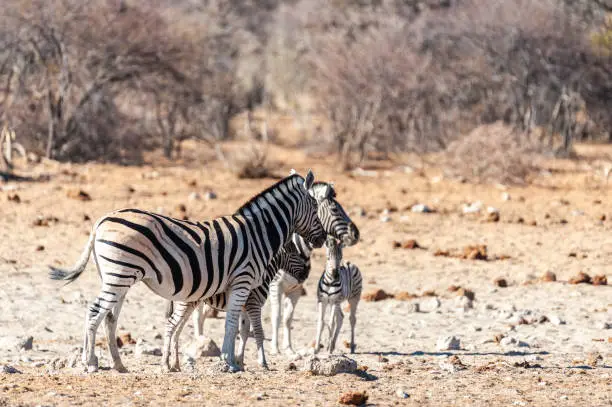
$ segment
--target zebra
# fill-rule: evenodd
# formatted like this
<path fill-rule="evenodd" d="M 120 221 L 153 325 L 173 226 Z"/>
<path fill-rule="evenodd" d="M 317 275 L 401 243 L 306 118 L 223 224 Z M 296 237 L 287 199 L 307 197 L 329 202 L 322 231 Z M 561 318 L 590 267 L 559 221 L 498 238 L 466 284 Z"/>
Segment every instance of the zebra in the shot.
<path fill-rule="evenodd" d="M 281 302 L 284 295 L 283 331 L 284 329 L 283 349 L 290 355 L 295 354 L 291 341 L 291 327 L 294 310 L 303 290 L 303 285 L 280 269 L 270 286 L 271 317 L 272 323 L 272 352 L 279 354 L 278 333 L 281 320 Z M 359 230 L 336 200 L 336 193 L 332 183 L 316 182 L 313 186 L 314 195 L 318 202 L 318 214 L 327 233 L 342 241 L 345 246 L 352 246 L 358 242 L 360 235 Z M 298 235 L 294 233 L 292 240 L 298 251 L 310 267 L 310 258 L 313 248 L 308 242 Z"/>
<path fill-rule="evenodd" d="M 127 290 L 141 280 L 155 293 L 168 300 L 191 302 L 211 297 L 224 291 L 227 295 L 227 313 L 221 358 L 227 365 L 230 372 L 238 371 L 234 350 L 240 312 L 252 288 L 262 284 L 265 268 L 294 232 L 300 234 L 315 247 L 321 247 L 325 240 L 325 232 L 317 215 L 317 202 L 313 193 L 314 174 L 309 170 L 306 178 L 293 174 L 281 180 L 250 199 L 233 214 L 201 223 L 175 219 L 162 215 L 137 209 L 122 209 L 104 216 L 96 222 L 80 259 L 70 271 L 51 267 L 50 278 L 72 282 L 82 274 L 92 251 L 103 284 L 99 294 L 87 311 L 82 359 L 90 373 L 98 370 L 98 360 L 95 354 L 95 337 L 98 326 L 104 320 L 113 368 L 121 372 L 127 372 L 121 361 L 115 339 L 117 321 Z"/>
<path fill-rule="evenodd" d="M 318 309 L 317 331 L 314 352 L 319 352 L 324 320 L 325 307 L 330 304 L 330 322 L 329 327 L 330 341 L 328 347 L 328 353 L 333 353 L 340 330 L 343 322 L 344 316 L 340 306 L 343 301 L 347 300 L 350 308 L 351 339 L 350 344 L 350 352 L 355 353 L 355 335 L 356 313 L 362 290 L 362 278 L 359 268 L 355 265 L 348 262 L 342 265 L 342 244 L 330 235 L 326 241 L 326 262 L 325 269 L 319 281 L 317 293 Z"/>
<path fill-rule="evenodd" d="M 292 242 L 288 242 L 272 260 L 266 269 L 262 285 L 252 290 L 245 304 L 245 309 L 241 312 L 240 333 L 240 343 L 237 357 L 239 366 L 244 367 L 244 352 L 248 338 L 250 322 L 253 326 L 257 347 L 259 365 L 268 370 L 263 347 L 264 333 L 261 321 L 261 310 L 268 296 L 269 286 L 278 269 L 283 269 L 292 277 L 301 283 L 305 281 L 309 274 L 309 269 Z M 178 302 L 176 308 L 173 302 L 169 302 L 166 312 L 167 322 L 167 333 L 175 330 L 174 335 L 164 337 L 164 345 L 163 364 L 168 365 L 169 361 L 171 342 L 174 348 L 174 362 L 171 371 L 180 371 L 180 364 L 178 356 L 178 338 L 190 313 L 195 310 L 201 314 L 204 304 L 211 309 L 225 311 L 227 306 L 227 293 L 221 293 L 212 297 L 192 303 Z M 197 324 L 195 328 L 197 334 L 198 328 Z M 199 318 L 195 323 L 199 322 Z"/>

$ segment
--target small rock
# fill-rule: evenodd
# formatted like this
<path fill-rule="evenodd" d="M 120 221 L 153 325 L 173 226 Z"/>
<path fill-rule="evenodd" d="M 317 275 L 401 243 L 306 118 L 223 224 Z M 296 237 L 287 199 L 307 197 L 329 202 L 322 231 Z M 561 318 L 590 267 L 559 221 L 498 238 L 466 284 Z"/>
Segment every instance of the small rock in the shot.
<path fill-rule="evenodd" d="M 561 398 L 559 399 L 564 400 L 568 400 L 569 397 L 567 395 L 563 395 L 559 397 Z"/>
<path fill-rule="evenodd" d="M 310 372 L 315 375 L 332 376 L 341 373 L 354 373 L 357 369 L 357 365 L 356 361 L 345 356 L 335 355 L 330 355 L 326 358 L 319 358 L 315 356 L 306 357 L 302 370 Z"/>
<path fill-rule="evenodd" d="M 9 193 L 7 197 L 8 199 L 8 201 L 13 201 L 11 202 L 20 203 L 21 201 L 21 199 L 19 195 L 15 193 Z"/>
<path fill-rule="evenodd" d="M 460 256 L 462 259 L 473 260 L 488 260 L 487 251 L 487 245 L 469 245 L 464 247 L 462 255 Z"/>
<path fill-rule="evenodd" d="M 217 199 L 217 194 L 213 191 L 209 191 L 204 194 L 204 199 L 207 200 L 212 200 Z"/>
<path fill-rule="evenodd" d="M 587 274 L 583 272 L 580 272 L 575 276 L 570 279 L 569 282 L 571 284 L 591 283 L 591 277 Z"/>
<path fill-rule="evenodd" d="M 474 299 L 475 301 L 475 293 L 472 291 L 471 290 L 460 287 L 456 292 L 458 296 L 464 296 L 473 301 Z"/>
<path fill-rule="evenodd" d="M 31 336 L 27 337 L 27 338 L 20 340 L 17 346 L 18 349 L 21 350 L 32 350 L 33 346 L 33 337 Z"/>
<path fill-rule="evenodd" d="M 178 204 L 175 209 L 176 211 L 183 214 L 187 212 L 187 210 L 186 205 L 181 203 L 182 204 Z"/>
<path fill-rule="evenodd" d="M 366 301 L 373 302 L 381 301 L 386 299 L 389 298 L 393 298 L 393 295 L 386 293 L 383 289 L 379 289 L 372 292 L 362 295 L 362 299 Z"/>
<path fill-rule="evenodd" d="M 287 371 L 297 371 L 297 367 L 294 362 L 290 362 L 285 369 Z"/>
<path fill-rule="evenodd" d="M 391 221 L 391 217 L 386 215 L 382 215 L 380 218 L 380 221 L 383 223 L 387 223 Z"/>
<path fill-rule="evenodd" d="M 135 344 L 137 343 L 132 337 L 130 333 L 125 333 L 120 335 L 117 338 L 117 343 L 118 347 L 121 347 L 130 344 Z"/>
<path fill-rule="evenodd" d="M 467 368 L 466 367 L 459 358 L 458 356 L 454 355 L 444 360 L 442 360 L 439 364 L 440 368 L 451 373 L 454 373 L 461 370 L 465 370 Z"/>
<path fill-rule="evenodd" d="M 604 275 L 595 275 L 592 280 L 592 284 L 596 286 L 603 285 L 607 285 L 607 277 Z"/>
<path fill-rule="evenodd" d="M 265 393 L 256 393 L 249 397 L 252 399 L 260 401 L 264 399 L 265 395 L 266 396 L 268 395 Z"/>
<path fill-rule="evenodd" d="M 3 365 L 1 371 L 2 373 L 11 374 L 21 374 L 22 372 L 13 367 L 9 365 Z"/>
<path fill-rule="evenodd" d="M 86 192 L 82 190 L 78 189 L 69 189 L 66 194 L 69 198 L 78 200 L 83 201 L 91 201 L 92 199 L 90 195 Z"/>
<path fill-rule="evenodd" d="M 161 348 L 150 344 L 142 338 L 139 338 L 135 345 L 134 354 L 138 357 L 145 355 L 161 356 L 162 352 Z"/>
<path fill-rule="evenodd" d="M 200 194 L 197 193 L 197 192 L 193 192 L 189 194 L 188 199 L 189 201 L 193 201 L 200 200 L 201 198 Z"/>
<path fill-rule="evenodd" d="M 513 346 L 517 344 L 517 340 L 515 338 L 509 337 L 503 337 L 499 342 L 500 345 L 503 346 L 507 347 L 509 346 Z"/>
<path fill-rule="evenodd" d="M 474 203 L 468 204 L 464 204 L 462 207 L 462 212 L 465 214 L 471 214 L 480 212 L 482 208 L 482 202 L 479 201 Z"/>
<path fill-rule="evenodd" d="M 502 195 L 502 200 L 505 201 L 510 201 L 511 199 L 511 195 L 507 192 L 503 192 Z"/>
<path fill-rule="evenodd" d="M 461 310 L 466 311 L 473 308 L 473 302 L 472 300 L 465 296 L 457 296 L 455 300 L 456 304 L 456 308 L 457 308 Z"/>
<path fill-rule="evenodd" d="M 351 405 L 360 406 L 365 404 L 368 400 L 368 396 L 365 391 L 363 392 L 349 392 L 342 394 L 338 400 L 339 403 L 345 405 Z"/>
<path fill-rule="evenodd" d="M 600 322 L 602 323 L 598 324 L 598 328 L 601 329 L 605 330 L 612 329 L 612 323 L 610 322 Z"/>
<path fill-rule="evenodd" d="M 59 370 L 65 368 L 67 363 L 66 364 L 66 360 L 61 358 L 56 358 L 51 362 L 50 366 L 52 370 Z"/>
<path fill-rule="evenodd" d="M 507 281 L 503 278 L 499 277 L 494 280 L 494 284 L 498 287 L 503 288 L 508 287 L 508 285 Z"/>
<path fill-rule="evenodd" d="M 432 312 L 440 308 L 441 304 L 440 300 L 436 297 L 432 297 L 429 299 L 425 300 L 421 303 L 423 311 L 428 312 Z"/>
<path fill-rule="evenodd" d="M 555 325 L 565 325 L 566 323 L 567 322 L 559 317 L 560 316 L 553 315 L 548 318 L 551 323 Z"/>
<path fill-rule="evenodd" d="M 541 277 L 541 279 L 542 281 L 547 282 L 555 282 L 556 280 L 556 275 L 554 272 L 548 271 Z"/>
<path fill-rule="evenodd" d="M 183 365 L 186 371 L 193 372 L 195 371 L 196 360 L 188 355 L 183 358 Z"/>
<path fill-rule="evenodd" d="M 402 399 L 406 399 L 410 397 L 410 395 L 402 389 L 400 388 L 399 387 L 396 391 L 396 396 Z"/>
<path fill-rule="evenodd" d="M 460 350 L 461 348 L 461 344 L 459 339 L 454 336 L 449 336 L 445 337 L 440 337 L 437 341 L 436 345 L 436 349 L 439 351 L 454 350 Z"/>
<path fill-rule="evenodd" d="M 396 241 L 393 242 L 393 248 L 412 249 L 416 249 L 421 248 L 417 241 L 413 239 L 409 239 L 402 242 Z"/>
<path fill-rule="evenodd" d="M 221 351 L 215 342 L 211 339 L 205 336 L 199 336 L 189 343 L 185 349 L 184 353 L 189 356 L 197 360 L 198 358 L 203 357 L 217 357 L 221 355 Z"/>
<path fill-rule="evenodd" d="M 43 245 L 39 245 L 36 247 L 36 251 L 43 251 L 45 250 L 45 246 Z"/>
<path fill-rule="evenodd" d="M 416 204 L 411 207 L 411 212 L 418 213 L 433 213 L 433 211 L 431 208 L 424 204 Z"/>

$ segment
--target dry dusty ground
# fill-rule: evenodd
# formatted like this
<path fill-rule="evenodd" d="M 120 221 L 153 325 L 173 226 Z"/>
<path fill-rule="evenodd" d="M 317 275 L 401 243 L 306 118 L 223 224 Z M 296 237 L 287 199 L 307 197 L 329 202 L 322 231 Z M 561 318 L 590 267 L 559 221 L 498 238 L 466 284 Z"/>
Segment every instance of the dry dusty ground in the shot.
<path fill-rule="evenodd" d="M 612 331 L 603 324 L 612 322 L 612 292 L 608 286 L 574 285 L 565 282 L 581 270 L 593 276 L 607 273 L 612 257 L 612 220 L 600 220 L 601 215 L 612 216 L 611 193 L 591 171 L 585 171 L 585 162 L 552 162 L 551 171 L 535 180 L 540 186 L 502 190 L 499 186 L 471 185 L 437 177 L 436 169 L 410 172 L 388 163 L 369 175 L 343 175 L 333 169 L 330 160 L 314 160 L 296 152 L 274 149 L 273 156 L 279 163 L 278 173 L 284 175 L 294 166 L 301 173 L 312 166 L 318 179 L 335 181 L 339 198 L 361 229 L 362 242 L 346 251 L 344 256 L 359 265 L 364 275 L 365 293 L 380 288 L 390 293 L 435 291 L 439 304 L 434 297 L 359 303 L 356 362 L 368 368 L 366 373 L 323 377 L 286 369 L 289 363 L 285 357 L 269 355 L 272 371 L 264 372 L 255 363 L 253 342 L 247 348 L 247 371 L 232 375 L 207 373 L 214 360 L 198 360 L 194 372 L 160 374 L 160 356 L 135 357 L 133 344 L 122 347 L 123 361 L 132 373 L 120 374 L 106 370 L 88 376 L 79 368 L 58 368 L 81 345 L 85 303 L 93 299 L 100 285 L 92 263 L 79 281 L 63 288 L 47 279 L 47 264 L 70 265 L 79 257 L 94 219 L 113 209 L 130 206 L 178 215 L 177 204 L 185 204 L 191 219 L 204 219 L 231 212 L 250 196 L 275 180 L 238 180 L 218 163 L 204 165 L 195 154 L 180 166 L 121 167 L 110 165 L 60 165 L 49 161 L 20 173 L 52 175 L 49 181 L 4 184 L 0 197 L 0 308 L 0 364 L 17 368 L 22 374 L 0 373 L 0 405 L 255 405 L 334 405 L 346 391 L 367 391 L 371 405 L 538 405 L 599 406 L 612 404 Z M 161 346 L 164 300 L 151 295 L 144 285 L 131 290 L 119 321 L 120 331 Z M 296 311 L 294 345 L 305 350 L 315 337 L 315 284 L 323 265 L 324 251 L 315 253 L 312 275 Z M 510 259 L 485 261 L 434 256 L 435 250 L 459 250 L 470 244 L 487 244 L 489 257 L 508 255 Z M 462 215 L 460 204 L 479 200 L 500 210 L 502 219 L 498 223 L 482 222 L 483 215 Z M 474 291 L 473 309 L 460 308 L 460 297 L 446 289 L 453 284 Z M 436 347 L 437 338 L 451 335 L 461 339 L 461 350 L 441 352 Z M 205 330 L 220 345 L 223 319 L 207 320 Z M 392 242 L 415 238 L 424 249 L 393 248 Z M 413 203 L 424 203 L 438 210 L 435 214 L 412 213 L 409 209 Z M 92 201 L 81 201 L 66 196 L 74 187 L 90 193 Z M 203 194 L 211 189 L 219 196 L 216 200 L 188 200 L 192 192 Z M 31 351 L 17 350 L 17 342 L 28 335 L 35 337 Z M 450 354 L 458 356 L 465 369 L 453 372 L 447 369 Z M 542 282 L 537 279 L 548 271 L 556 273 L 558 282 Z M 46 226 L 34 226 L 38 217 L 57 217 Z M 100 345 L 101 367 L 110 365 L 104 348 Z M 264 310 L 266 333 L 270 334 L 269 305 Z M 391 208 L 390 222 L 380 222 L 383 210 Z M 494 278 L 506 278 L 507 288 L 495 287 Z M 339 341 L 349 338 L 347 319 Z M 536 322 L 543 316 L 567 323 Z M 190 325 L 183 335 L 184 343 L 192 336 Z M 22 202 L 7 199 L 16 192 Z M 502 200 L 502 192 L 509 192 L 511 200 Z M 421 312 L 414 312 L 414 303 L 419 303 Z M 398 390 L 410 395 L 400 399 Z"/>

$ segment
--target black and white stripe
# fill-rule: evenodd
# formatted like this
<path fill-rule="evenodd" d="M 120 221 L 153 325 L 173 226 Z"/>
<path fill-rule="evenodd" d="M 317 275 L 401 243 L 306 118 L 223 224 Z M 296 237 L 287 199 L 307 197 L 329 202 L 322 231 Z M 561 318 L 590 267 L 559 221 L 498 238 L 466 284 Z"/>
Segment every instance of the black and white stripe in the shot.
<path fill-rule="evenodd" d="M 289 354 L 294 354 L 291 339 L 291 327 L 295 308 L 303 290 L 303 285 L 286 273 L 281 269 L 272 282 L 270 288 L 271 315 L 272 325 L 272 351 L 279 354 L 278 333 L 281 320 L 281 305 L 284 296 L 283 325 L 284 336 L 282 349 Z M 359 230 L 336 199 L 336 193 L 332 183 L 316 182 L 313 186 L 314 196 L 318 203 L 318 215 L 326 232 L 341 241 L 346 246 L 351 246 L 357 243 L 359 239 Z M 293 234 L 292 239 L 298 251 L 305 260 L 309 266 L 313 247 L 299 235 Z"/>
<path fill-rule="evenodd" d="M 321 247 L 326 236 L 317 214 L 317 202 L 313 197 L 314 175 L 310 171 L 305 179 L 296 174 L 283 179 L 254 197 L 241 207 L 235 214 L 200 223 L 179 220 L 157 214 L 136 209 L 123 209 L 102 217 L 95 225 L 80 260 L 72 270 L 62 270 L 51 267 L 50 278 L 72 282 L 84 271 L 92 249 L 102 281 L 101 291 L 87 312 L 83 360 L 89 371 L 96 371 L 98 365 L 94 350 L 96 330 L 104 319 L 113 363 L 116 370 L 125 371 L 119 356 L 115 339 L 116 323 L 123 300 L 129 288 L 139 281 L 143 281 L 152 291 L 164 298 L 174 301 L 193 302 L 222 293 L 227 295 L 227 313 L 222 355 L 232 372 L 236 370 L 234 346 L 240 312 L 253 288 L 261 285 L 268 264 L 294 232 L 303 235 L 312 245 Z M 169 370 L 169 333 L 165 345 L 164 366 Z"/>
<path fill-rule="evenodd" d="M 351 354 L 355 352 L 355 335 L 356 313 L 362 290 L 362 279 L 360 271 L 356 265 L 349 263 L 342 264 L 342 244 L 330 236 L 326 241 L 326 251 L 327 257 L 325 270 L 319 281 L 317 293 L 318 307 L 317 335 L 315 345 L 315 353 L 319 351 L 324 321 L 325 306 L 330 305 L 330 321 L 329 328 L 330 340 L 328 348 L 329 354 L 334 351 L 337 340 L 343 321 L 344 316 L 340 306 L 343 301 L 348 301 L 350 308 L 351 338 L 350 345 Z"/>
<path fill-rule="evenodd" d="M 267 365 L 263 346 L 264 334 L 261 318 L 261 310 L 268 296 L 270 283 L 276 274 L 277 270 L 282 269 L 292 277 L 301 283 L 308 277 L 309 270 L 304 260 L 299 254 L 292 242 L 288 242 L 273 259 L 266 269 L 262 285 L 253 289 L 248 297 L 241 315 L 240 332 L 240 343 L 237 357 L 239 366 L 244 366 L 244 352 L 250 326 L 252 324 L 258 352 L 258 363 L 267 370 Z M 175 307 L 171 301 L 167 314 L 168 319 L 167 328 L 173 325 L 178 326 L 173 338 L 175 357 L 175 365 L 178 365 L 178 336 L 191 312 L 195 310 L 197 322 L 204 322 L 203 315 L 203 306 L 220 311 L 227 311 L 227 293 L 222 293 L 195 303 L 178 302 Z M 202 327 L 196 326 L 196 330 L 202 331 Z"/>

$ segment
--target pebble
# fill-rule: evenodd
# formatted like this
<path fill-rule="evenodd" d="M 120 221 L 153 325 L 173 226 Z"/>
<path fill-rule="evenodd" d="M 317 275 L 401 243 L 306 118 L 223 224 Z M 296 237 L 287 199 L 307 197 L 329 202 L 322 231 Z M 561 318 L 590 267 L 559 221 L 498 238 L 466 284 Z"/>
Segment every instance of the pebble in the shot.
<path fill-rule="evenodd" d="M 193 193 L 189 194 L 188 199 L 189 201 L 193 201 L 200 200 L 201 198 L 200 194 L 196 192 L 191 192 Z"/>
<path fill-rule="evenodd" d="M 3 365 L 1 371 L 2 373 L 13 374 L 21 374 L 22 372 L 13 367 L 9 365 Z"/>
<path fill-rule="evenodd" d="M 153 346 L 143 339 L 139 338 L 135 346 L 134 353 L 136 356 L 147 355 L 162 356 L 162 351 L 160 347 Z"/>
<path fill-rule="evenodd" d="M 384 223 L 390 222 L 391 221 L 391 217 L 384 215 L 380 217 L 380 221 Z"/>
<path fill-rule="evenodd" d="M 32 336 L 28 336 L 28 337 L 20 341 L 19 340 L 18 346 L 17 344 L 19 350 L 32 350 L 33 346 L 33 338 Z"/>
<path fill-rule="evenodd" d="M 447 337 L 442 337 L 438 338 L 436 345 L 436 349 L 439 351 L 454 350 L 459 350 L 461 349 L 461 345 L 460 341 L 457 337 L 453 336 L 445 336 Z"/>
<path fill-rule="evenodd" d="M 185 349 L 184 353 L 194 359 L 197 359 L 201 357 L 216 357 L 221 355 L 221 352 L 217 344 L 211 339 L 204 336 L 200 336 L 191 341 Z"/>
<path fill-rule="evenodd" d="M 397 398 L 398 397 L 404 399 L 406 399 L 410 397 L 410 395 L 402 389 L 400 388 L 399 387 L 396 391 Z"/>
<path fill-rule="evenodd" d="M 549 317 L 549 320 L 552 324 L 557 325 L 565 325 L 566 323 L 566 321 L 562 319 L 558 316 L 557 315 L 553 315 Z"/>
<path fill-rule="evenodd" d="M 421 310 L 427 312 L 432 312 L 438 309 L 441 305 L 441 304 L 440 300 L 436 297 L 431 297 L 430 299 L 426 300 L 421 303 Z"/>
<path fill-rule="evenodd" d="M 598 326 L 599 329 L 607 330 L 608 329 L 612 329 L 612 323 L 610 322 L 601 322 Z"/>
<path fill-rule="evenodd" d="M 209 191 L 205 193 L 204 198 L 206 200 L 212 200 L 217 199 L 217 194 L 213 191 Z"/>
<path fill-rule="evenodd" d="M 424 204 L 416 204 L 411 207 L 411 212 L 418 213 L 431 213 L 432 211 L 432 209 L 426 205 Z"/>
<path fill-rule="evenodd" d="M 477 213 L 481 211 L 483 203 L 479 201 L 469 204 L 464 204 L 462 207 L 462 212 L 465 214 Z"/>
<path fill-rule="evenodd" d="M 507 192 L 503 192 L 502 195 L 502 200 L 505 201 L 510 201 L 511 199 L 511 195 Z"/>

